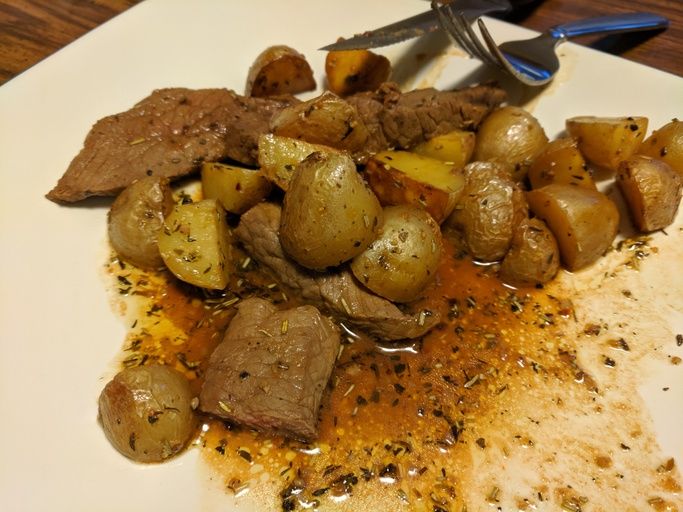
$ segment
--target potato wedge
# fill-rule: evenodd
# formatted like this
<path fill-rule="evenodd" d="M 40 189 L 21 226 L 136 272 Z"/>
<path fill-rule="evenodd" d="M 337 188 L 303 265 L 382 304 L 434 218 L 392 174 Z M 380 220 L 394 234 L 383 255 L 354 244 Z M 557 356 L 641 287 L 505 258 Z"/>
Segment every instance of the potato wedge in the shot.
<path fill-rule="evenodd" d="M 391 68 L 390 61 L 385 57 L 374 53 L 368 50 L 352 50 L 348 51 L 331 51 L 326 55 L 325 70 L 329 90 L 340 96 L 345 96 L 364 91 L 373 91 L 389 79 Z"/>
<path fill-rule="evenodd" d="M 216 199 L 205 199 L 195 203 L 178 204 L 166 218 L 159 239 L 159 250 L 166 265 L 173 274 L 180 279 L 196 286 L 211 289 L 223 289 L 227 286 L 231 256 L 230 234 L 225 219 L 225 213 Z"/>
<path fill-rule="evenodd" d="M 531 188 L 539 188 L 554 183 L 569 184 L 591 189 L 597 189 L 587 166 L 586 162 L 578 148 L 578 140 L 571 138 L 562 138 L 548 143 L 539 155 L 535 158 L 528 171 L 528 176 Z"/>
<path fill-rule="evenodd" d="M 605 195 L 598 191 L 564 184 L 551 184 L 539 189 L 527 192 L 527 199 L 530 209 L 536 216 L 545 221 L 557 240 L 562 261 L 569 270 L 578 270 L 592 263 L 605 253 L 615 238 L 619 222 L 619 213 L 614 203 Z"/>
<path fill-rule="evenodd" d="M 682 179 L 667 163 L 647 156 L 636 155 L 620 163 L 616 180 L 627 202 L 631 216 L 638 229 L 647 232 L 665 228 L 672 223 L 677 213 L 681 198 Z"/>
<path fill-rule="evenodd" d="M 557 242 L 554 236 L 545 223 L 537 218 L 532 219 L 525 219 L 515 228 L 510 249 L 503 259 L 500 269 L 500 277 L 507 283 L 514 286 L 532 286 L 545 283 L 554 277 L 559 269 L 560 263 L 560 256 Z"/>
<path fill-rule="evenodd" d="M 523 219 L 527 218 L 528 210 L 523 192 L 510 176 L 507 167 L 497 162 L 473 162 L 464 168 L 465 187 L 458 205 L 449 219 L 448 223 L 461 230 L 466 247 L 473 258 L 486 262 L 498 261 L 504 257 L 510 247 L 514 229 Z"/>
<path fill-rule="evenodd" d="M 311 68 L 304 56 L 293 48 L 283 45 L 276 45 L 266 49 L 259 55 L 249 69 L 245 91 L 246 96 L 262 97 L 283 94 L 294 94 L 315 89 L 316 85 Z"/>
<path fill-rule="evenodd" d="M 683 177 L 683 122 L 675 119 L 655 131 L 643 142 L 638 151 L 638 153 L 659 159 L 667 163 L 676 172 Z"/>
<path fill-rule="evenodd" d="M 350 157 L 344 153 L 316 153 L 307 157 L 297 168 L 284 198 L 280 227 L 280 240 L 286 253 L 304 267 L 320 270 L 341 264 L 364 251 L 375 238 L 382 221 L 382 209 L 378 200 L 362 179 Z"/>
<path fill-rule="evenodd" d="M 604 170 L 611 172 L 616 171 L 619 162 L 628 158 L 636 152 L 644 138 L 648 124 L 648 119 L 644 117 L 610 117 L 580 116 L 566 119 L 566 129 L 570 136 L 577 139 L 579 149 L 588 162 Z"/>
<path fill-rule="evenodd" d="M 108 217 L 108 232 L 110 243 L 120 258 L 142 268 L 153 269 L 162 267 L 164 263 L 159 251 L 157 241 L 163 225 L 164 216 L 169 214 L 173 208 L 174 202 L 168 179 L 157 177 L 145 177 L 136 181 L 123 190 L 112 204 Z"/>
<path fill-rule="evenodd" d="M 548 143 L 548 139 L 541 125 L 533 115 L 519 107 L 507 106 L 495 110 L 484 119 L 477 132 L 474 154 L 474 160 L 479 161 L 493 160 L 505 163 L 513 169 L 513 179 L 519 181 L 524 178 L 531 163 Z"/>
<path fill-rule="evenodd" d="M 475 143 L 475 135 L 472 131 L 459 130 L 455 130 L 443 135 L 437 136 L 414 147 L 411 152 L 451 163 L 456 167 L 461 168 L 470 162 L 474 151 Z"/>
<path fill-rule="evenodd" d="M 292 138 L 279 136 L 272 134 L 264 134 L 259 137 L 258 148 L 258 161 L 264 176 L 283 190 L 287 190 L 296 166 L 308 156 L 314 152 L 329 153 L 338 153 L 339 151 L 333 148 L 319 144 L 315 144 Z"/>
<path fill-rule="evenodd" d="M 448 163 L 407 151 L 385 151 L 375 155 L 367 162 L 364 174 L 370 186 L 382 205 L 393 205 L 408 204 L 425 209 L 439 224 L 445 220 L 453 210 L 464 186 L 464 178 L 461 170 Z"/>
<path fill-rule="evenodd" d="M 307 141 L 313 143 L 326 145 L 352 153 L 363 150 L 368 139 L 369 135 L 367 128 L 354 107 L 344 100 L 330 92 L 325 92 L 321 96 L 284 109 L 271 120 L 271 130 L 274 134 Z"/>
<path fill-rule="evenodd" d="M 433 218 L 422 209 L 407 205 L 385 207 L 383 213 L 384 223 L 377 237 L 367 249 L 352 260 L 351 269 L 357 279 L 376 294 L 396 302 L 409 302 L 417 299 L 423 290 L 434 278 L 440 261 L 442 246 L 441 231 Z"/>
<path fill-rule="evenodd" d="M 201 171 L 201 177 L 203 197 L 207 199 L 217 199 L 221 205 L 226 211 L 237 214 L 242 213 L 263 200 L 270 192 L 272 188 L 271 182 L 266 179 L 261 171 L 214 162 L 212 163 L 203 163 Z"/>

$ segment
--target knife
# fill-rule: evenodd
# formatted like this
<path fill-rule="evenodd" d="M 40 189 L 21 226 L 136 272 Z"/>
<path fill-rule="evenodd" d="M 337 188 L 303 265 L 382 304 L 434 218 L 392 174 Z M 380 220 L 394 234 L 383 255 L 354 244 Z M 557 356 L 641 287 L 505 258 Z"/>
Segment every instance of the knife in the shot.
<path fill-rule="evenodd" d="M 424 35 L 441 29 L 437 11 L 433 9 L 386 26 L 358 34 L 348 39 L 343 39 L 323 47 L 319 50 L 332 51 L 366 49 L 386 46 Z M 466 18 L 472 20 L 482 15 L 497 12 L 506 12 L 511 10 L 511 4 L 506 0 L 454 0 L 447 4 L 455 11 L 463 13 Z M 443 9 L 444 5 L 438 8 Z"/>

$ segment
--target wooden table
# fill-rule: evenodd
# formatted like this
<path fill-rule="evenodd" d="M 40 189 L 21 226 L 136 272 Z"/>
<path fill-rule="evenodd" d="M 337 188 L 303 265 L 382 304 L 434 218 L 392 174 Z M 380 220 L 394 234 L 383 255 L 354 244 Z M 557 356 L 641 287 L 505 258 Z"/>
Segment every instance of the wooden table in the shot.
<path fill-rule="evenodd" d="M 0 0 L 0 85 L 87 32 L 141 0 Z M 537 0 L 525 5 L 512 20 L 531 29 L 542 30 L 556 24 L 585 17 L 638 10 L 649 11 L 667 16 L 671 21 L 671 26 L 664 32 L 658 34 L 646 33 L 613 36 L 580 40 L 585 44 L 683 77 L 683 0 Z"/>

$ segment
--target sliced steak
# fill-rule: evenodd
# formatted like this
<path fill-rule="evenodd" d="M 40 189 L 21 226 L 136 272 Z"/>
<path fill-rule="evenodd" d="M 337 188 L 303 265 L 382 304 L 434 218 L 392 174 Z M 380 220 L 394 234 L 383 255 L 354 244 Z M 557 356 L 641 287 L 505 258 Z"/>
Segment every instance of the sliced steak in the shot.
<path fill-rule="evenodd" d="M 507 96 L 504 90 L 494 84 L 485 84 L 454 91 L 440 91 L 430 88 L 401 93 L 397 85 L 393 83 L 385 83 L 377 91 L 356 94 L 346 99 L 355 106 L 370 132 L 369 152 L 375 152 L 390 148 L 410 148 L 421 142 L 456 129 L 475 129 L 489 112 L 506 100 Z"/>
<path fill-rule="evenodd" d="M 313 306 L 304 306 L 280 312 L 274 305 L 262 299 L 253 298 L 243 301 L 238 307 L 238 312 L 230 324 L 221 343 L 211 355 L 200 397 L 200 409 L 204 411 L 256 429 L 274 432 L 305 441 L 313 440 L 317 435 L 318 412 L 322 396 L 332 371 L 339 348 L 340 338 L 339 330 Z"/>
<path fill-rule="evenodd" d="M 436 314 L 426 314 L 410 315 L 399 310 L 395 304 L 368 291 L 354 277 L 349 270 L 344 269 L 334 273 L 318 273 L 305 269 L 286 257 L 280 244 L 278 233 L 280 223 L 281 207 L 271 203 L 261 203 L 243 214 L 235 233 L 252 257 L 271 270 L 280 283 L 306 301 L 317 305 L 347 320 L 350 324 L 359 328 L 368 333 L 385 340 L 395 340 L 419 337 L 431 329 L 440 320 Z"/>
<path fill-rule="evenodd" d="M 101 119 L 93 127 L 86 138 L 84 145 L 54 189 L 47 194 L 48 199 L 60 202 L 75 202 L 90 196 L 114 195 L 134 181 L 147 175 L 175 178 L 190 174 L 204 161 L 213 161 L 227 157 L 246 164 L 256 164 L 258 135 L 267 132 L 271 116 L 285 107 L 299 101 L 291 97 L 269 99 L 244 97 L 225 89 L 192 90 L 181 88 L 157 90 L 128 111 Z"/>

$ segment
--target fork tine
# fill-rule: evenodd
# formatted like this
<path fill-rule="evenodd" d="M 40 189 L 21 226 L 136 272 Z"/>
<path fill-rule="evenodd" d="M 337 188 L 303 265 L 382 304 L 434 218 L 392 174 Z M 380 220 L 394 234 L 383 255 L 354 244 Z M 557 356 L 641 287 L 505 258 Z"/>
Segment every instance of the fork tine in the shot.
<path fill-rule="evenodd" d="M 502 53 L 496 44 L 482 19 L 477 19 L 478 25 L 483 38 L 489 48 L 491 55 L 497 60 L 497 64 L 515 76 L 520 75 L 517 71 Z"/>
<path fill-rule="evenodd" d="M 431 7 L 437 14 L 440 24 L 455 44 L 467 52 L 471 57 L 475 57 L 468 47 L 467 41 L 462 37 L 462 33 L 460 31 L 455 25 L 452 19 L 449 18 L 444 12 L 449 7 L 445 6 L 441 7 L 436 0 L 431 0 Z"/>
<path fill-rule="evenodd" d="M 472 45 L 476 50 L 476 54 L 483 62 L 494 65 L 500 65 L 496 59 L 484 46 L 481 42 L 479 36 L 475 33 L 470 24 L 464 15 L 460 14 L 458 17 L 460 21 L 460 25 L 465 31 Z M 481 22 L 480 17 L 477 22 Z"/>

